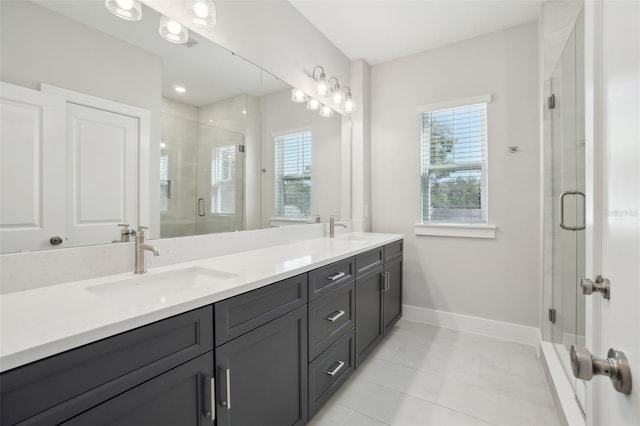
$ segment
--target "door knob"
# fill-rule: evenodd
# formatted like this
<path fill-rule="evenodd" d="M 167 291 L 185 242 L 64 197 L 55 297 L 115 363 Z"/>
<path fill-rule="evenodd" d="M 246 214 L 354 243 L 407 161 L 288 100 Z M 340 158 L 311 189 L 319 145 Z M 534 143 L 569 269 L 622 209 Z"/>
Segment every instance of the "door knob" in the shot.
<path fill-rule="evenodd" d="M 49 239 L 51 245 L 58 245 L 62 244 L 63 240 L 62 237 L 58 236 L 53 236 Z"/>
<path fill-rule="evenodd" d="M 595 375 L 609 376 L 616 391 L 626 394 L 630 394 L 632 389 L 631 372 L 628 361 L 624 353 L 613 349 L 609 349 L 606 359 L 602 359 L 593 357 L 587 348 L 573 344 L 570 351 L 570 356 L 573 373 L 576 378 L 583 380 L 590 380 Z"/>
<path fill-rule="evenodd" d="M 581 284 L 583 295 L 590 295 L 594 292 L 601 292 L 604 299 L 610 300 L 610 280 L 599 275 L 596 278 L 595 284 L 591 279 L 585 278 L 581 279 Z"/>

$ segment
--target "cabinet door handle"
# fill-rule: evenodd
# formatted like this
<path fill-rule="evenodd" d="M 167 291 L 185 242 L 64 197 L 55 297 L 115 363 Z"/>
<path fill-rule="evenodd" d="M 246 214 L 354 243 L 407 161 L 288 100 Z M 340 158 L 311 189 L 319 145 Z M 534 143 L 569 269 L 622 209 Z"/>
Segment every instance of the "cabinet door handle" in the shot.
<path fill-rule="evenodd" d="M 389 273 L 387 272 L 382 272 L 381 274 L 383 279 L 382 286 L 382 292 L 388 292 L 390 288 L 389 277 Z"/>
<path fill-rule="evenodd" d="M 209 417 L 213 422 L 215 419 L 215 411 L 216 407 L 215 398 L 215 378 L 211 376 L 204 376 L 204 391 L 205 415 Z"/>
<path fill-rule="evenodd" d="M 327 277 L 327 278 L 332 281 L 335 281 L 339 279 L 344 277 L 345 275 L 345 273 L 343 272 L 339 272 Z"/>
<path fill-rule="evenodd" d="M 338 365 L 332 370 L 328 371 L 325 373 L 333 377 L 334 376 L 344 367 L 345 363 L 342 361 L 338 361 Z"/>
<path fill-rule="evenodd" d="M 334 314 L 326 318 L 328 321 L 333 322 L 334 322 L 345 314 L 345 311 L 341 310 L 337 310 Z"/>
<path fill-rule="evenodd" d="M 230 369 L 226 368 L 228 369 L 225 369 L 226 379 L 226 402 L 227 410 L 231 410 L 231 394 L 230 373 Z"/>

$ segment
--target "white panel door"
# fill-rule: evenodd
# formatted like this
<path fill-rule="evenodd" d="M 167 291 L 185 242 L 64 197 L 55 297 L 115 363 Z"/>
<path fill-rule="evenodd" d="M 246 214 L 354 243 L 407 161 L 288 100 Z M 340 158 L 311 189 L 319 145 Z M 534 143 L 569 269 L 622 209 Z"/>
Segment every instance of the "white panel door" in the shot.
<path fill-rule="evenodd" d="M 640 425 L 640 1 L 603 1 L 601 6 L 602 38 L 602 101 L 602 207 L 599 218 L 602 228 L 601 254 L 602 266 L 602 275 L 611 280 L 611 297 L 610 302 L 598 297 L 595 302 L 600 304 L 601 319 L 600 328 L 594 327 L 601 344 L 595 348 L 594 356 L 605 357 L 610 347 L 625 353 L 631 365 L 632 379 L 632 390 L 630 395 L 624 395 L 615 391 L 607 378 L 593 378 L 595 411 L 591 424 L 604 425 Z"/>
<path fill-rule="evenodd" d="M 68 210 L 67 221 L 69 240 L 75 245 L 103 244 L 118 240 L 120 236 L 118 224 L 125 223 L 135 226 L 138 222 L 138 164 L 139 122 L 137 118 L 85 106 L 67 103 L 68 136 L 67 145 L 67 202 Z"/>
<path fill-rule="evenodd" d="M 61 97 L 1 82 L 0 89 L 0 253 L 7 253 L 25 250 L 52 248 L 51 238 L 57 236 L 61 238 L 63 247 L 66 239 L 65 226 L 65 102 Z"/>

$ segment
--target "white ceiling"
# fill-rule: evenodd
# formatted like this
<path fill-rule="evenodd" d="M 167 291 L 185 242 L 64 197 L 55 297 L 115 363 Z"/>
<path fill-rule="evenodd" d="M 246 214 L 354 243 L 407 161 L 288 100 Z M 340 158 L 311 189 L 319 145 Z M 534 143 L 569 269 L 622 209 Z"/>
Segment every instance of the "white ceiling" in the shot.
<path fill-rule="evenodd" d="M 293 6 L 315 26 L 339 49 L 351 60 L 362 58 L 372 65 L 486 34 L 535 20 L 538 18 L 543 0 L 415 0 L 411 1 L 397 0 L 290 0 Z"/>

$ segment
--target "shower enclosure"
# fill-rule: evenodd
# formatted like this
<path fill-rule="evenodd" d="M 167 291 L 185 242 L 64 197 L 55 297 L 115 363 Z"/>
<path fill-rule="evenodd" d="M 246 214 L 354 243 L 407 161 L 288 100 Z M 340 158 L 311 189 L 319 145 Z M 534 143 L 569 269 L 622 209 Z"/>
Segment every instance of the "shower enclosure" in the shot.
<path fill-rule="evenodd" d="M 162 114 L 162 136 L 160 160 L 160 194 L 161 238 L 244 230 L 245 153 L 245 135 L 228 125 L 224 128 L 213 120 L 204 120 L 189 116 L 169 101 L 165 101 L 165 105 L 174 106 Z"/>
<path fill-rule="evenodd" d="M 545 245 L 548 250 L 546 280 L 550 280 L 550 292 L 545 298 L 550 328 L 545 330 L 545 339 L 551 341 L 558 357 L 575 392 L 576 398 L 584 411 L 585 405 L 585 383 L 574 378 L 570 366 L 569 349 L 572 344 L 585 345 L 585 300 L 581 290 L 580 281 L 585 275 L 585 140 L 583 17 L 582 12 L 579 16 L 547 85 L 546 132 L 550 154 L 546 165 L 551 174 L 551 182 L 547 186 L 547 206 Z"/>

